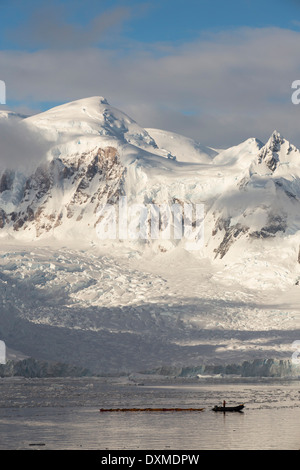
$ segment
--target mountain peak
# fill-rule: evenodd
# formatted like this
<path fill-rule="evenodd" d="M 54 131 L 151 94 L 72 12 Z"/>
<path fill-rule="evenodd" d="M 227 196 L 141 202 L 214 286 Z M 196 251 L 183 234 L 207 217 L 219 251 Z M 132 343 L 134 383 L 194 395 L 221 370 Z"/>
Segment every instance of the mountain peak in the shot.
<path fill-rule="evenodd" d="M 105 97 L 99 96 L 91 96 L 93 97 L 84 98 L 65 103 L 54 107 L 46 111 L 33 116 L 27 119 L 30 121 L 35 121 L 48 120 L 52 118 L 59 119 L 70 119 L 68 120 L 80 119 L 84 120 L 88 117 L 95 117 L 95 116 L 103 113 L 105 109 L 105 106 L 110 106 L 108 102 Z"/>
<path fill-rule="evenodd" d="M 99 140 L 96 145 L 104 144 L 105 139 L 110 141 L 109 145 L 121 143 L 121 144 L 128 143 L 143 148 L 152 150 L 157 147 L 155 142 L 145 130 L 126 114 L 108 103 L 107 99 L 102 96 L 93 96 L 69 102 L 52 108 L 46 111 L 28 118 L 25 120 L 30 124 L 42 130 L 58 145 L 61 143 L 65 144 L 68 141 L 77 145 L 78 142 L 89 141 L 91 145 L 95 145 L 95 137 Z"/>
<path fill-rule="evenodd" d="M 274 130 L 269 139 L 266 145 L 269 149 L 276 152 L 277 151 L 279 151 L 280 147 L 285 141 L 285 140 L 277 130 Z"/>
<path fill-rule="evenodd" d="M 258 155 L 258 163 L 264 162 L 269 169 L 273 172 L 275 171 L 280 161 L 283 154 L 287 154 L 291 147 L 289 143 L 285 140 L 277 130 L 274 130 L 266 144 L 262 147 Z"/>
<path fill-rule="evenodd" d="M 79 107 L 79 108 L 83 106 L 92 107 L 96 107 L 100 105 L 108 105 L 109 107 L 109 103 L 105 97 L 95 95 L 97 96 L 92 96 L 75 100 L 61 105 L 53 109 L 65 107 Z"/>

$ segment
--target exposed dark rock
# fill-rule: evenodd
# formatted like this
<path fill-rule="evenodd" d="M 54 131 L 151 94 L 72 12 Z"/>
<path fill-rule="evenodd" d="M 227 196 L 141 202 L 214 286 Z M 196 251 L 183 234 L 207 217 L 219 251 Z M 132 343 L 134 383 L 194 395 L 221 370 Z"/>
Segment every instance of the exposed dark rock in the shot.
<path fill-rule="evenodd" d="M 223 239 L 219 246 L 214 250 L 215 254 L 215 259 L 218 255 L 222 259 L 226 254 L 231 246 L 236 240 L 240 236 L 247 233 L 249 231 L 249 227 L 243 225 L 239 223 L 232 226 L 230 226 L 231 218 L 225 219 L 220 218 L 217 222 L 214 230 L 212 234 L 216 235 L 218 231 L 224 230 L 225 232 Z"/>
<path fill-rule="evenodd" d="M 11 190 L 12 188 L 14 177 L 14 172 L 9 170 L 5 170 L 0 179 L 0 193 L 1 193 L 7 190 Z"/>
<path fill-rule="evenodd" d="M 249 236 L 253 238 L 265 238 L 274 237 L 278 232 L 282 232 L 284 233 L 287 227 L 286 217 L 285 217 L 278 215 L 274 215 L 276 216 L 269 215 L 268 220 L 268 224 L 259 231 L 256 231 L 249 233 Z"/>
<path fill-rule="evenodd" d="M 71 219 L 79 206 L 83 205 L 80 217 L 77 212 L 77 220 L 82 220 L 84 208 L 87 203 L 92 203 L 95 207 L 94 213 L 96 213 L 98 203 L 116 203 L 121 195 L 124 194 L 124 183 L 125 169 L 121 163 L 115 148 L 108 147 L 103 149 L 95 149 L 72 158 L 64 160 L 57 158 L 46 164 L 39 166 L 33 174 L 25 180 L 24 187 L 21 191 L 22 198 L 19 202 L 20 211 L 16 210 L 7 215 L 1 208 L 0 217 L 0 229 L 11 224 L 14 230 L 18 232 L 22 227 L 25 231 L 30 223 L 34 223 L 37 236 L 56 227 L 62 223 L 64 215 Z M 74 190 L 70 199 L 63 207 L 53 208 L 49 211 L 47 203 L 52 197 L 52 192 L 57 186 L 63 188 L 67 179 L 73 178 L 72 183 Z M 0 178 L 0 192 L 10 189 L 13 183 L 14 173 L 6 171 Z M 92 185 L 94 190 L 90 190 L 91 182 L 97 177 L 97 183 Z"/>
<path fill-rule="evenodd" d="M 2 209 L 0 209 L 0 229 L 4 228 L 5 224 L 6 224 L 7 218 L 6 212 Z"/>

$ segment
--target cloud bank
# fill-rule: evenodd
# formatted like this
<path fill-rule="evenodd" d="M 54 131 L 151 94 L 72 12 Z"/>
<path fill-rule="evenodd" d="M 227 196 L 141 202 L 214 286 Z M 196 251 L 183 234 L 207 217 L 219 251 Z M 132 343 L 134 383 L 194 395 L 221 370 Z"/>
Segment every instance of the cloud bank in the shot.
<path fill-rule="evenodd" d="M 51 147 L 51 142 L 44 139 L 38 130 L 26 124 L 26 122 L 13 117 L 7 119 L 5 118 L 0 119 L 0 171 L 6 169 L 13 170 L 17 169 L 21 170 L 25 173 L 30 171 L 35 168 L 37 164 L 41 163 L 47 152 Z"/>
<path fill-rule="evenodd" d="M 94 20 L 90 31 L 83 31 L 80 40 L 75 47 L 57 48 L 53 31 L 50 35 L 45 34 L 45 44 L 49 48 L 33 51 L 0 51 L 0 64 L 7 87 L 7 100 L 58 103 L 96 95 L 105 96 L 112 105 L 120 108 L 145 127 L 160 128 L 177 132 L 198 140 L 207 145 L 224 148 L 236 144 L 249 137 L 256 137 L 265 141 L 275 128 L 295 144 L 300 146 L 298 127 L 300 108 L 291 103 L 291 83 L 300 78 L 300 67 L 299 50 L 300 32 L 278 28 L 245 28 L 213 35 L 202 35 L 196 40 L 176 46 L 171 44 L 136 44 L 107 48 L 102 48 L 91 45 L 97 36 L 107 28 L 110 20 L 113 26 L 125 20 L 129 10 L 120 10 L 109 11 L 107 22 L 98 17 Z M 66 45 L 73 43 L 76 32 L 75 26 L 65 30 L 56 20 L 59 41 Z M 32 36 L 40 32 L 36 30 Z"/>

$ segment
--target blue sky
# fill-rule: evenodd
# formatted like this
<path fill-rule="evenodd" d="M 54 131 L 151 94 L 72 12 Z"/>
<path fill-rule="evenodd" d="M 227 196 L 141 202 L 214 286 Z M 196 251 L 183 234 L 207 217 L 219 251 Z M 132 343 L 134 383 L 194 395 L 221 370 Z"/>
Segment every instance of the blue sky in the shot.
<path fill-rule="evenodd" d="M 228 0 L 153 0 L 149 2 L 130 0 L 45 1 L 41 0 L 0 0 L 0 79 L 5 80 L 7 91 L 7 107 L 27 113 L 39 112 L 61 103 L 94 95 L 105 96 L 111 104 L 123 110 L 145 127 L 158 127 L 184 134 L 208 145 L 229 146 L 251 136 L 265 140 L 275 127 L 293 141 L 298 139 L 298 121 L 300 109 L 291 103 L 291 83 L 300 77 L 299 45 L 300 41 L 300 0 Z"/>
<path fill-rule="evenodd" d="M 1 48 L 23 48 L 24 44 L 20 38 L 10 37 L 10 30 L 15 31 L 26 23 L 37 10 L 50 9 L 56 10 L 58 14 L 63 13 L 64 20 L 68 23 L 75 23 L 84 27 L 88 25 L 95 16 L 120 8 L 128 11 L 128 16 L 124 18 L 123 35 L 130 40 L 147 43 L 165 41 L 179 42 L 193 39 L 203 33 L 232 29 L 243 26 L 254 27 L 266 27 L 275 26 L 299 30 L 300 18 L 300 1 L 294 0 L 213 0 L 153 0 L 149 3 L 135 0 L 89 0 L 85 1 L 71 0 L 62 1 L 20 0 L 1 0 L 0 5 L 0 28 Z M 36 43 L 35 47 L 43 47 L 42 39 L 40 44 Z"/>

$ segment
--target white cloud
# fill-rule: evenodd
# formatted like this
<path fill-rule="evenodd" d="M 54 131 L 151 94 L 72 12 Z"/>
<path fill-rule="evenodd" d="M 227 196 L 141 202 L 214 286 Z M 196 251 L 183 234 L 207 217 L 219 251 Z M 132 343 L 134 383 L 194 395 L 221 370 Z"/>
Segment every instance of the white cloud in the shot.
<path fill-rule="evenodd" d="M 30 127 L 23 121 L 13 117 L 7 119 L 5 118 L 0 119 L 0 169 L 22 169 L 24 172 L 29 171 L 34 168 L 36 164 L 40 163 L 51 146 L 51 142 L 44 139 L 39 132 L 30 126 Z"/>
<path fill-rule="evenodd" d="M 175 47 L 158 44 L 145 47 L 141 44 L 123 54 L 118 50 L 102 50 L 98 48 L 83 48 L 75 50 L 47 50 L 32 52 L 0 51 L 0 67 L 3 72 L 7 87 L 7 99 L 23 100 L 64 102 L 89 96 L 104 95 L 112 105 L 119 107 L 145 127 L 160 127 L 181 133 L 213 146 L 226 146 L 235 144 L 250 136 L 266 139 L 275 128 L 296 144 L 300 145 L 298 130 L 300 108 L 291 103 L 291 83 L 300 77 L 300 61 L 298 52 L 300 37 L 300 32 L 276 28 L 252 29 L 248 28 L 219 34 L 214 36 L 203 36 L 196 41 Z"/>

